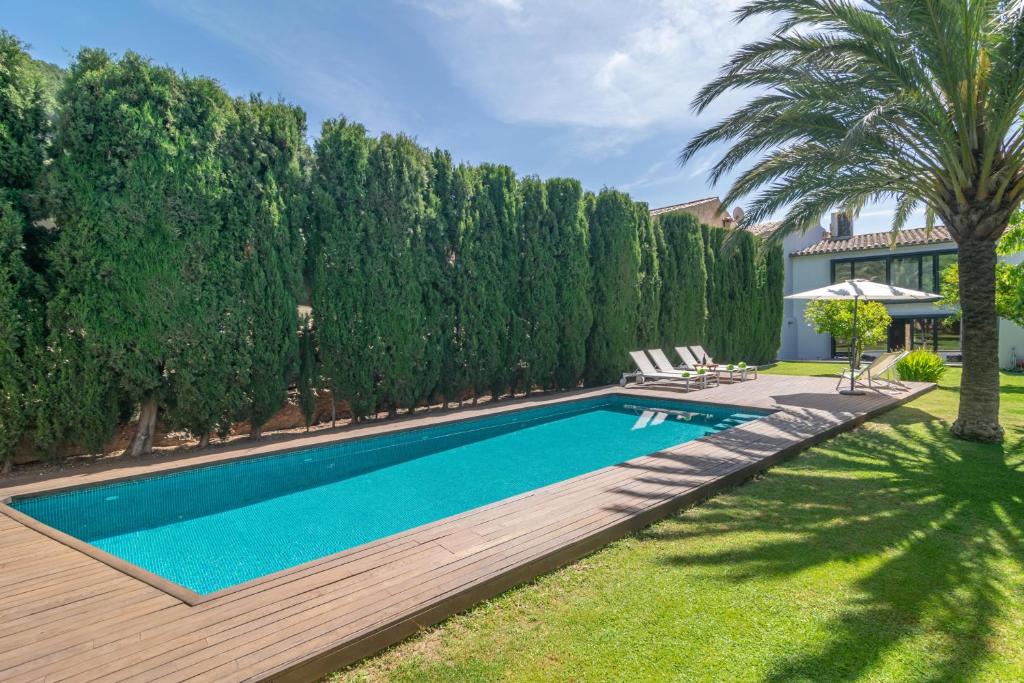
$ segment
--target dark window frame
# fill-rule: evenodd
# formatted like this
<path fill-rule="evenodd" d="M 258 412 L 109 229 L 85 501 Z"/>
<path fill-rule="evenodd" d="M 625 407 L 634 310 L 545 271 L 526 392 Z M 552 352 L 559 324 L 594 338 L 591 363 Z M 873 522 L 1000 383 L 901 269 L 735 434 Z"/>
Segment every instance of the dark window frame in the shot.
<path fill-rule="evenodd" d="M 885 259 L 885 284 L 891 284 L 892 276 L 892 259 L 899 258 L 917 257 L 918 261 L 918 287 L 924 279 L 924 257 L 931 257 L 931 266 L 933 281 L 937 289 L 940 283 L 939 260 L 938 255 L 957 254 L 957 249 L 940 249 L 936 250 L 904 252 L 880 254 L 852 257 L 834 258 L 830 260 L 830 284 L 835 282 L 836 264 L 854 264 L 851 270 L 853 278 L 857 277 L 855 262 Z"/>

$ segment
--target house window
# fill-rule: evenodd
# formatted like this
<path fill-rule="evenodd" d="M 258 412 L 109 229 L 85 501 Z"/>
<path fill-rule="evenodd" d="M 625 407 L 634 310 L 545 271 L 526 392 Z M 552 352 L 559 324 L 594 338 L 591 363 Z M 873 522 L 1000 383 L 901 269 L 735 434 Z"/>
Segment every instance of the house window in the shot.
<path fill-rule="evenodd" d="M 916 256 L 909 256 L 893 257 L 891 264 L 891 284 L 896 286 L 917 289 L 921 289 L 921 279 L 922 257 Z"/>
<path fill-rule="evenodd" d="M 879 257 L 836 259 L 831 262 L 833 283 L 843 280 L 857 278 L 930 292 L 938 292 L 940 274 L 944 269 L 957 261 L 956 252 L 889 255 Z"/>
<path fill-rule="evenodd" d="M 883 283 L 887 283 L 886 266 L 886 259 L 883 258 L 854 261 L 853 266 L 854 278 L 869 280 L 874 282 Z"/>
<path fill-rule="evenodd" d="M 832 284 L 843 281 L 853 279 L 853 264 L 849 261 L 833 261 L 833 271 Z"/>

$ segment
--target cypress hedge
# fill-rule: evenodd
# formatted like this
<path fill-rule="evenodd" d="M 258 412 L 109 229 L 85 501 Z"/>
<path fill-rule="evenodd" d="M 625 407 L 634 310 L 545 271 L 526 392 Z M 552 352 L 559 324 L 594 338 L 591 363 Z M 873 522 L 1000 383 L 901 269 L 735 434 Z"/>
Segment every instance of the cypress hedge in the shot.
<path fill-rule="evenodd" d="M 658 328 L 661 336 L 657 343 L 671 356 L 675 346 L 705 343 L 708 316 L 707 293 L 707 273 L 704 245 L 700 224 L 690 214 L 676 213 L 664 216 L 659 221 L 663 231 L 663 248 L 660 255 L 662 279 L 660 316 Z"/>
<path fill-rule="evenodd" d="M 589 217 L 590 239 L 590 257 L 593 281 L 592 293 L 593 321 L 587 344 L 587 352 L 584 379 L 587 384 L 605 384 L 616 380 L 624 367 L 628 365 L 628 352 L 636 347 L 641 295 L 641 247 L 638 220 L 639 213 L 627 194 L 605 188 L 595 199 Z"/>
<path fill-rule="evenodd" d="M 518 229 L 521 242 L 521 253 L 519 279 L 520 296 L 516 300 L 516 313 L 522 324 L 522 358 L 524 370 L 521 382 L 527 394 L 534 386 L 546 389 L 553 385 L 558 356 L 559 333 L 557 299 L 557 278 L 554 245 L 554 214 L 549 208 L 546 184 L 536 177 L 526 177 L 519 183 L 520 199 Z"/>
<path fill-rule="evenodd" d="M 586 361 L 586 343 L 593 321 L 591 294 L 592 279 L 589 257 L 589 227 L 586 207 L 590 199 L 585 199 L 581 184 L 576 179 L 554 178 L 547 181 L 548 208 L 551 216 L 551 248 L 554 256 L 556 277 L 554 318 L 557 329 L 556 358 L 552 381 L 554 387 L 562 390 L 576 387 L 582 379 Z"/>
<path fill-rule="evenodd" d="M 304 420 L 311 422 L 320 383 L 356 418 L 473 398 L 613 382 L 629 365 L 628 350 L 700 342 L 722 359 L 761 363 L 773 359 L 779 338 L 783 259 L 781 249 L 746 233 L 702 226 L 685 214 L 651 217 L 646 205 L 610 188 L 591 195 L 574 179 L 517 178 L 508 166 L 456 164 L 445 150 L 427 151 L 403 134 L 370 137 L 363 126 L 342 119 L 326 121 L 312 151 L 305 142 L 305 114 L 296 107 L 255 98 L 232 99 L 211 79 L 185 77 L 130 53 L 118 60 L 99 50 L 82 50 L 53 97 L 53 70 L 34 70 L 18 41 L 0 32 L 0 145 L 13 152 L 0 157 L 0 459 L 9 463 L 13 445 L 27 429 L 42 448 L 70 440 L 98 449 L 119 422 L 138 421 L 128 453 L 150 451 L 158 418 L 205 441 L 244 420 L 255 437 L 296 385 Z M 298 302 L 312 304 L 312 319 L 299 322 Z M 42 229 L 34 222 L 51 216 L 58 227 Z M 59 113 L 50 132 L 51 106 Z"/>
<path fill-rule="evenodd" d="M 43 361 L 45 281 L 44 274 L 36 271 L 42 265 L 26 243 L 32 234 L 34 219 L 39 217 L 39 210 L 46 136 L 48 132 L 47 91 L 34 72 L 33 63 L 20 42 L 9 34 L 0 30 L 0 189 L 0 464 L 5 472 L 9 468 L 14 446 L 31 423 L 36 381 Z"/>
<path fill-rule="evenodd" d="M 326 121 L 316 145 L 314 168 L 311 180 L 310 233 L 309 244 L 315 248 L 307 255 L 311 265 L 311 296 L 323 374 L 335 399 L 347 401 L 354 419 L 361 419 L 376 408 L 374 371 L 367 359 L 372 347 L 371 302 L 367 300 L 368 263 L 364 252 L 367 237 L 365 219 L 368 209 L 366 191 L 371 143 L 363 126 L 341 119 Z"/>

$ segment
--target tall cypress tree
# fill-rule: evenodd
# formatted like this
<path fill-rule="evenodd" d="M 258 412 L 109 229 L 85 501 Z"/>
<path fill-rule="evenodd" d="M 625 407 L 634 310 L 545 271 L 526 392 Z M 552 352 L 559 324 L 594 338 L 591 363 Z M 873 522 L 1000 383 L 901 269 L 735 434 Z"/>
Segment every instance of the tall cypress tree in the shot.
<path fill-rule="evenodd" d="M 237 126 L 237 115 L 232 101 L 216 83 L 203 79 L 188 79 L 180 83 L 182 117 L 179 121 L 181 139 L 186 139 L 192 159 L 186 171 L 196 189 L 190 196 L 191 206 L 187 217 L 182 217 L 177 236 L 182 253 L 181 279 L 176 298 L 180 303 L 175 325 L 166 341 L 165 375 L 167 379 L 163 405 L 168 425 L 186 429 L 199 438 L 201 447 L 207 444 L 211 432 L 227 433 L 232 420 L 245 400 L 238 376 L 247 363 L 242 342 L 246 335 L 239 304 L 242 300 L 239 263 L 241 250 L 232 239 L 230 220 L 225 218 L 222 206 L 236 202 L 239 194 L 224 179 L 232 177 L 231 155 L 224 152 L 224 146 L 234 143 L 233 131 Z"/>
<path fill-rule="evenodd" d="M 781 243 L 767 241 L 757 237 L 757 292 L 754 298 L 757 309 L 758 328 L 753 340 L 756 346 L 750 354 L 751 362 L 759 364 L 771 362 L 776 358 L 779 347 L 783 314 L 784 258 Z"/>
<path fill-rule="evenodd" d="M 405 135 L 392 136 L 384 134 L 373 145 L 368 158 L 366 232 L 363 248 L 367 305 L 373 312 L 363 320 L 373 328 L 370 362 L 378 377 L 380 399 L 393 414 L 399 408 L 411 408 L 424 393 L 420 383 L 434 384 L 433 379 L 420 376 L 424 362 L 424 332 L 426 327 L 421 286 L 422 233 L 427 222 L 432 165 L 426 153 Z"/>
<path fill-rule="evenodd" d="M 448 401 L 461 401 L 471 382 L 469 374 L 467 336 L 471 329 L 466 323 L 471 320 L 469 306 L 460 294 L 465 291 L 468 277 L 462 250 L 470 235 L 475 233 L 476 195 L 479 191 L 479 177 L 474 168 L 464 165 L 454 166 L 449 152 L 438 150 L 432 154 L 434 169 L 434 191 L 437 198 L 434 229 L 429 232 L 428 248 L 435 264 L 433 268 L 439 284 L 436 290 L 439 296 L 441 329 L 441 362 L 437 390 L 447 406 Z M 424 288 L 429 295 L 430 289 Z"/>
<path fill-rule="evenodd" d="M 678 345 L 705 344 L 707 309 L 706 286 L 708 274 L 705 264 L 705 252 L 700 225 L 694 217 L 688 214 L 676 213 L 659 217 L 665 241 L 661 263 L 662 281 L 660 319 L 660 347 L 669 351 Z"/>
<path fill-rule="evenodd" d="M 60 289 L 51 303 L 51 318 L 59 322 L 61 333 L 76 335 L 85 348 L 79 357 L 94 359 L 111 377 L 120 392 L 138 407 L 139 421 L 127 452 L 133 455 L 151 450 L 158 409 L 168 401 L 175 335 L 185 318 L 194 314 L 188 282 L 206 275 L 190 261 L 196 250 L 189 248 L 189 238 L 205 239 L 217 221 L 211 219 L 209 194 L 217 191 L 211 152 L 213 136 L 202 129 L 214 125 L 217 107 L 191 95 L 186 81 L 169 69 L 159 68 L 131 52 L 116 62 L 101 50 L 83 50 L 73 64 L 61 93 L 61 114 L 54 138 L 53 182 L 56 198 L 54 214 L 61 230 L 54 261 Z"/>
<path fill-rule="evenodd" d="M 522 359 L 524 364 L 522 383 L 527 394 L 535 385 L 545 390 L 553 384 L 556 365 L 558 361 L 559 325 L 556 260 L 554 248 L 555 228 L 555 216 L 548 204 L 546 185 L 536 177 L 525 177 L 519 183 L 519 231 L 522 255 L 519 279 L 520 295 L 516 300 L 516 313 L 523 327 Z"/>
<path fill-rule="evenodd" d="M 271 103 L 255 97 L 236 101 L 237 125 L 229 131 L 231 204 L 228 230 L 234 237 L 241 262 L 240 311 L 243 322 L 247 365 L 243 383 L 246 400 L 242 414 L 250 423 L 253 435 L 258 437 L 263 423 L 286 402 L 288 387 L 298 371 L 298 324 L 297 305 L 301 282 L 303 247 L 302 229 L 306 218 L 304 164 L 306 156 L 305 135 L 305 114 L 300 108 L 281 103 Z"/>
<path fill-rule="evenodd" d="M 9 470 L 14 446 L 30 421 L 29 397 L 33 384 L 34 364 L 41 361 L 43 311 L 39 294 L 37 278 L 24 263 L 22 236 L 25 220 L 0 190 L 0 464 L 5 472 Z"/>
<path fill-rule="evenodd" d="M 651 218 L 648 206 L 643 203 L 634 203 L 634 209 L 640 246 L 639 285 L 639 303 L 637 325 L 636 345 L 648 348 L 660 344 L 659 323 L 663 284 L 659 256 L 665 251 L 664 237 L 660 223 Z"/>
<path fill-rule="evenodd" d="M 554 178 L 547 181 L 548 208 L 551 215 L 551 248 L 554 255 L 557 280 L 555 307 L 557 312 L 555 317 L 558 328 L 557 354 L 553 382 L 558 389 L 576 388 L 582 377 L 586 361 L 586 344 L 593 320 L 593 311 L 591 303 L 591 275 L 589 257 L 589 228 L 582 185 L 576 179 Z"/>
<path fill-rule="evenodd" d="M 31 61 L 18 40 L 0 29 L 0 178 L 0 465 L 6 471 L 10 466 L 13 447 L 32 421 L 31 404 L 35 377 L 44 361 L 44 280 L 27 263 L 25 236 L 30 230 L 39 204 L 40 182 L 43 171 L 44 145 L 48 124 L 43 86 L 34 75 Z"/>
<path fill-rule="evenodd" d="M 637 214 L 633 202 L 623 193 L 605 188 L 597 197 L 590 216 L 590 250 L 593 281 L 593 322 L 587 344 L 586 381 L 590 384 L 603 384 L 613 382 L 629 361 L 628 353 L 635 345 L 640 298 L 639 276 L 640 260 L 640 244 L 637 226 Z"/>
<path fill-rule="evenodd" d="M 325 121 L 316 149 L 311 185 L 310 244 L 316 247 L 310 254 L 311 298 L 314 318 L 316 322 L 322 371 L 335 399 L 347 401 L 354 417 L 358 419 L 372 412 L 376 406 L 374 374 L 369 362 L 373 342 L 369 318 L 374 314 L 367 301 L 367 264 L 362 251 L 366 239 L 367 177 L 371 143 L 363 126 L 341 119 Z"/>
<path fill-rule="evenodd" d="M 476 396 L 488 390 L 495 400 L 511 386 L 521 346 L 521 326 L 513 315 L 515 299 L 519 295 L 518 280 L 520 257 L 516 226 L 516 179 L 511 169 L 506 166 L 483 164 L 478 169 L 480 188 L 473 196 L 473 218 L 463 233 L 460 248 L 462 269 L 460 287 L 462 323 L 464 327 L 467 374 Z"/>

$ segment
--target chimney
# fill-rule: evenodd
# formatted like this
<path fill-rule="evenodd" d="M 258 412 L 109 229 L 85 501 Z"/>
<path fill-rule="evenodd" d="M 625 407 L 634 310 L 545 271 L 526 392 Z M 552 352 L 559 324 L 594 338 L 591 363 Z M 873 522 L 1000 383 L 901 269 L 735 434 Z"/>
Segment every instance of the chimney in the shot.
<path fill-rule="evenodd" d="M 846 239 L 852 237 L 853 221 L 849 213 L 841 211 L 831 213 L 830 239 Z"/>

